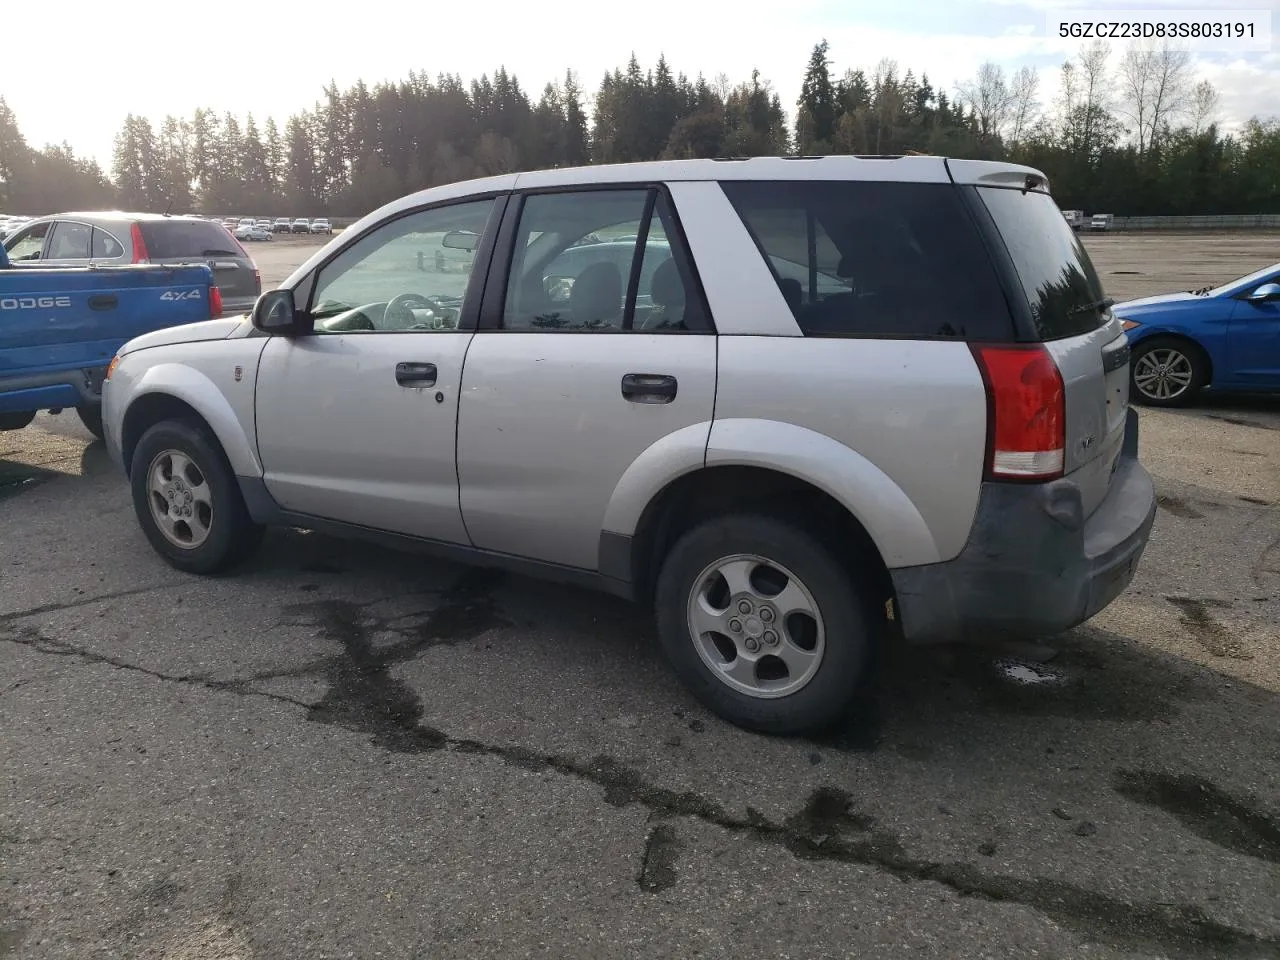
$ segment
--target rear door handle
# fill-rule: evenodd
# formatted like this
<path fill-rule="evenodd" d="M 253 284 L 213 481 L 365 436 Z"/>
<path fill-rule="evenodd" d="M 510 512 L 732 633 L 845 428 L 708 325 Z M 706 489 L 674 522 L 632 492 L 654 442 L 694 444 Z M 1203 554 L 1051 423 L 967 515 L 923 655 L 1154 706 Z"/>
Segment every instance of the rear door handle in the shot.
<path fill-rule="evenodd" d="M 436 385 L 437 369 L 435 363 L 401 362 L 396 365 L 395 375 L 397 383 L 407 387 L 428 387 Z"/>
<path fill-rule="evenodd" d="M 669 403 L 676 398 L 677 390 L 677 380 L 673 377 L 666 375 L 629 373 L 622 377 L 621 390 L 623 397 L 632 402 L 643 403 Z"/>
<path fill-rule="evenodd" d="M 106 310 L 115 309 L 118 305 L 118 296 L 107 294 L 90 296 L 88 303 L 91 309 L 96 310 Z"/>

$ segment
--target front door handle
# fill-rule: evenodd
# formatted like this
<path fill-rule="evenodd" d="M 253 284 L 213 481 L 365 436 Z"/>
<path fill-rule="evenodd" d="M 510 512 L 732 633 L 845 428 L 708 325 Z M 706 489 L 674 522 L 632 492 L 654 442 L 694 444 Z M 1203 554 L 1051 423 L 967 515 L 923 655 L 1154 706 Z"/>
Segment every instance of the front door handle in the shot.
<path fill-rule="evenodd" d="M 401 362 L 396 365 L 395 373 L 397 384 L 408 387 L 428 387 L 436 385 L 437 369 L 435 363 Z"/>
<path fill-rule="evenodd" d="M 677 383 L 676 378 L 666 375 L 629 373 L 622 377 L 621 390 L 623 397 L 632 402 L 643 403 L 669 403 L 675 399 L 677 392 Z"/>
<path fill-rule="evenodd" d="M 118 305 L 118 297 L 114 295 L 106 294 L 90 296 L 88 303 L 91 309 L 96 310 L 106 310 L 115 309 Z"/>

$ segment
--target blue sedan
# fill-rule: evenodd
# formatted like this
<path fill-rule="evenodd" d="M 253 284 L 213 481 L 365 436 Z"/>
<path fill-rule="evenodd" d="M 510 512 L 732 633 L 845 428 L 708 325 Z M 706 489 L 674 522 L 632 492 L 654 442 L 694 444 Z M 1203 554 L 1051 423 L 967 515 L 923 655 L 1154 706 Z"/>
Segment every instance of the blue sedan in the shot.
<path fill-rule="evenodd" d="M 1132 400 L 1154 406 L 1172 407 L 1189 405 L 1201 390 L 1260 392 L 1280 391 L 1280 262 L 1257 272 L 1215 288 L 1136 299 L 1115 305 L 1112 312 L 1123 321 L 1132 347 L 1130 374 Z"/>

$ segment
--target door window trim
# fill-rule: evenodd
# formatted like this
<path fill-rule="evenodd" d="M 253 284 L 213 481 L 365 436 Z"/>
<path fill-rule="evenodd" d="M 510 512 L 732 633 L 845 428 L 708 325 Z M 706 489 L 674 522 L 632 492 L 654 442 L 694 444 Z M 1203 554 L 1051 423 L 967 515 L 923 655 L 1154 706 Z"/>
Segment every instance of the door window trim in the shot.
<path fill-rule="evenodd" d="M 478 331 L 489 333 L 522 333 L 605 336 L 644 333 L 659 333 L 664 336 L 716 335 L 713 317 L 676 205 L 665 183 L 650 181 L 575 184 L 513 190 L 494 241 L 494 251 L 480 305 Z M 645 210 L 637 241 L 641 245 L 647 240 L 648 226 L 658 207 L 658 198 L 664 200 L 672 222 L 668 240 L 672 248 L 672 256 L 689 296 L 686 308 L 692 330 L 637 331 L 630 328 L 624 312 L 624 327 L 603 329 L 553 328 L 544 330 L 508 329 L 503 324 L 508 283 L 515 260 L 520 221 L 528 198 L 536 196 L 620 191 L 647 191 Z M 632 271 L 638 284 L 638 270 L 642 269 L 642 258 L 635 257 L 632 264 Z M 628 284 L 628 305 L 633 315 L 635 303 Z"/>
<path fill-rule="evenodd" d="M 299 292 L 305 291 L 305 312 L 309 317 L 314 305 L 319 273 L 350 249 L 375 232 L 407 217 L 442 209 L 491 200 L 493 204 L 479 244 L 476 249 L 472 270 L 467 285 L 457 327 L 448 331 L 398 331 L 408 333 L 473 332 L 477 329 L 481 300 L 493 255 L 495 241 L 511 195 L 509 191 L 487 191 L 483 193 L 447 199 L 414 207 L 373 223 L 348 243 L 344 244 L 311 269 L 293 288 L 296 304 Z M 309 325 L 306 335 L 317 335 Z"/>

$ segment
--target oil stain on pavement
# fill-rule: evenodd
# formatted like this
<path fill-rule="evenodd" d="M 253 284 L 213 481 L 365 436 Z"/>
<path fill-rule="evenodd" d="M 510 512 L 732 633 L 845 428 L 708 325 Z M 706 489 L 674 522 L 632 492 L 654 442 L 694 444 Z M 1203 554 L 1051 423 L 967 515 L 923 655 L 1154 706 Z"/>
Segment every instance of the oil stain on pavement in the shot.
<path fill-rule="evenodd" d="M 1174 817 L 1193 833 L 1226 850 L 1274 863 L 1280 863 L 1280 822 L 1240 798 L 1232 796 L 1208 781 L 1194 776 L 1120 770 L 1115 773 L 1115 791 L 1126 799 L 1162 810 Z"/>

